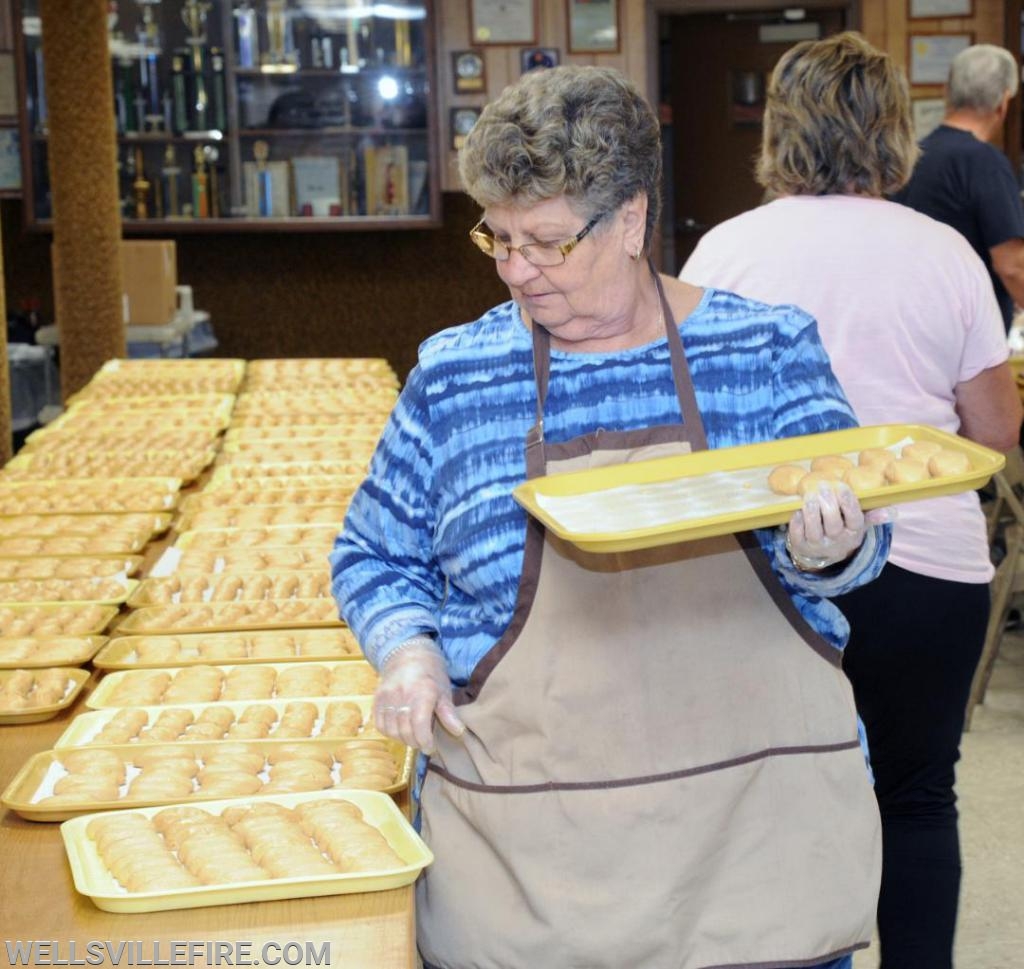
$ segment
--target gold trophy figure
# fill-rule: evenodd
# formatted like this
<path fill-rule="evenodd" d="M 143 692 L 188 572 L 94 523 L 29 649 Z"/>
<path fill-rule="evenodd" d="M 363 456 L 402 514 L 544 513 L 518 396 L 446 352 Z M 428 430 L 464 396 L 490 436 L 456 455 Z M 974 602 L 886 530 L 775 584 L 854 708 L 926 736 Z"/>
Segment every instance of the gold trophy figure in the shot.
<path fill-rule="evenodd" d="M 394 20 L 395 44 L 395 65 L 401 67 L 412 67 L 412 51 L 410 35 L 410 22 L 406 20 Z"/>
<path fill-rule="evenodd" d="M 150 181 L 145 177 L 143 153 L 141 147 L 135 147 L 135 178 L 132 185 L 135 196 L 135 219 L 149 219 L 147 198 L 151 185 Z"/>
<path fill-rule="evenodd" d="M 181 216 L 179 201 L 178 180 L 181 170 L 177 163 L 174 145 L 169 143 L 165 149 L 161 174 L 164 186 L 164 194 L 166 198 L 166 216 L 172 218 Z"/>
<path fill-rule="evenodd" d="M 209 192 L 208 175 L 206 171 L 206 157 L 203 145 L 197 145 L 192 152 L 195 165 L 191 180 L 192 188 L 193 215 L 198 218 L 208 218 L 210 214 L 209 203 Z"/>
<path fill-rule="evenodd" d="M 208 182 L 209 214 L 211 218 L 220 218 L 218 182 L 216 163 L 219 157 L 219 150 L 214 145 L 205 145 L 202 150 L 204 158 L 207 164 Z"/>
<path fill-rule="evenodd" d="M 260 56 L 261 71 L 272 73 L 290 73 L 298 70 L 298 56 L 291 39 L 291 28 L 289 17 L 287 0 L 266 0 L 266 17 L 268 36 L 268 50 Z"/>
<path fill-rule="evenodd" d="M 206 40 L 205 28 L 207 15 L 212 5 L 208 0 L 186 0 L 181 12 L 182 19 L 189 31 L 186 41 L 192 51 L 192 70 L 194 85 L 194 98 L 192 107 L 194 111 L 194 130 L 204 131 L 210 128 L 208 120 L 209 102 L 204 74 L 204 47 Z"/>

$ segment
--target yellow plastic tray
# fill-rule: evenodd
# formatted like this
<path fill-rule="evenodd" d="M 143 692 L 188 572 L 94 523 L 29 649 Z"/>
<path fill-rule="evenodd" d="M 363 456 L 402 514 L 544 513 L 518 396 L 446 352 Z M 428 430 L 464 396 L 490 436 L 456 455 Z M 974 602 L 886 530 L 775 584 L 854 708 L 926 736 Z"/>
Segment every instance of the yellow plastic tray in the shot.
<path fill-rule="evenodd" d="M 333 525 L 280 525 L 276 526 L 258 526 L 250 528 L 223 528 L 188 531 L 180 533 L 174 545 L 181 549 L 232 550 L 291 547 L 296 546 L 322 548 L 325 554 L 333 545 L 339 529 Z"/>
<path fill-rule="evenodd" d="M 101 479 L 80 478 L 0 482 L 0 514 L 111 514 L 170 511 L 177 503 L 181 480 L 177 478 L 123 478 Z M 13 500 L 22 502 L 21 510 L 8 512 L 3 509 L 10 507 Z M 111 499 L 120 497 L 126 507 L 111 507 Z"/>
<path fill-rule="evenodd" d="M 148 807 L 171 803 L 199 803 L 220 799 L 220 795 L 204 795 L 197 789 L 188 796 L 147 799 L 126 797 L 127 783 L 122 784 L 118 800 L 99 800 L 85 796 L 80 799 L 63 801 L 50 805 L 43 800 L 53 793 L 54 784 L 67 773 L 60 761 L 72 748 L 65 747 L 42 751 L 29 757 L 12 779 L 0 798 L 3 805 L 27 820 L 52 822 L 65 820 L 87 812 Z M 329 751 L 335 756 L 335 765 L 332 770 L 333 786 L 322 790 L 377 790 L 363 781 L 361 787 L 358 773 L 343 782 L 337 764 L 344 759 L 345 746 L 356 747 L 372 744 L 379 747 L 380 741 L 326 738 L 280 741 L 265 740 L 192 742 L 186 745 L 180 742 L 162 744 L 96 745 L 88 749 L 116 753 L 128 768 L 129 781 L 138 770 L 132 766 L 134 756 L 162 751 L 186 752 L 200 762 L 206 752 L 220 746 L 240 746 L 269 755 L 275 748 L 279 750 L 287 746 Z M 397 793 L 407 787 L 413 752 L 396 741 L 386 741 L 386 747 L 395 761 L 395 781 L 380 792 Z M 248 797 L 270 796 L 257 793 Z"/>
<path fill-rule="evenodd" d="M 276 601 L 277 609 L 273 614 L 264 615 L 265 604 L 276 600 L 257 600 L 234 602 L 187 603 L 176 605 L 145 606 L 129 612 L 116 626 L 118 634 L 140 634 L 200 632 L 225 632 L 235 630 L 261 630 L 295 628 L 331 627 L 344 625 L 338 616 L 336 606 L 328 607 L 332 602 L 330 596 L 316 599 L 285 599 Z M 243 612 L 237 607 L 247 607 Z"/>
<path fill-rule="evenodd" d="M 106 579 L 95 580 L 92 584 L 98 588 L 100 582 L 117 584 L 120 588 L 116 594 L 104 596 L 98 592 L 93 593 L 93 597 L 68 598 L 63 596 L 46 598 L 41 595 L 45 591 L 41 585 L 47 582 L 47 588 L 52 588 L 53 583 L 70 585 L 90 581 L 81 579 L 57 580 L 31 579 L 23 579 L 0 580 L 0 605 L 19 605 L 84 604 L 119 605 L 126 602 L 139 585 L 139 580 L 115 577 Z M 8 598 L 7 591 L 13 585 L 27 582 L 40 583 L 40 597 L 31 599 L 19 598 Z"/>
<path fill-rule="evenodd" d="M 86 608 L 96 610 L 95 620 L 82 629 L 71 632 L 48 632 L 37 634 L 31 631 L 21 632 L 0 626 L 0 637 L 25 638 L 49 637 L 54 635 L 87 636 L 97 635 L 103 632 L 118 612 L 118 607 L 92 604 L 61 604 L 39 603 L 34 604 L 17 603 L 0 606 L 3 612 L 24 613 L 23 620 L 30 612 L 49 614 L 51 618 L 54 613 L 75 617 Z"/>
<path fill-rule="evenodd" d="M 142 556 L 126 555 L 40 557 L 28 556 L 0 558 L 0 579 L 59 578 L 106 578 L 122 575 L 127 577 L 137 572 L 142 562 Z"/>
<path fill-rule="evenodd" d="M 129 669 L 107 673 L 86 699 L 86 706 L 92 709 L 105 709 L 123 706 L 116 700 L 116 693 L 121 685 L 130 678 L 145 675 L 151 670 Z M 336 670 L 344 686 L 341 696 L 370 695 L 373 691 L 356 689 L 365 680 L 372 669 L 366 660 L 333 660 L 319 664 L 326 666 L 333 674 Z M 297 662 L 255 664 L 269 666 L 278 672 L 295 668 L 305 664 L 301 661 Z M 326 699 L 322 697 L 299 697 L 279 698 L 272 696 L 264 698 L 255 697 L 240 702 L 255 703 L 276 699 Z M 222 671 L 225 675 L 238 664 L 209 664 Z M 162 667 L 173 677 L 187 667 Z M 161 706 L 171 706 L 180 704 L 153 704 Z"/>
<path fill-rule="evenodd" d="M 96 668 L 109 670 L 159 668 L 169 665 L 166 660 L 149 661 L 139 658 L 138 647 L 142 644 L 177 646 L 178 652 L 173 662 L 175 666 L 198 665 L 229 662 L 235 665 L 244 665 L 277 662 L 327 661 L 338 662 L 364 659 L 358 643 L 349 628 L 322 628 L 288 629 L 203 634 L 122 636 L 110 640 L 92 660 Z M 279 643 L 279 650 L 273 654 L 241 657 L 215 654 L 215 650 L 222 644 L 224 648 L 241 640 L 248 651 L 256 646 L 261 651 L 270 649 Z M 292 648 L 292 642 L 302 643 L 309 651 L 300 655 L 287 651 Z M 212 656 L 199 653 L 200 644 L 213 651 Z M 348 650 L 343 655 L 336 652 L 338 648 Z"/>
<path fill-rule="evenodd" d="M 87 829 L 96 814 L 75 818 L 60 826 L 76 889 L 102 910 L 119 913 L 140 913 L 209 906 L 395 889 L 412 883 L 433 859 L 433 855 L 390 798 L 377 792 L 331 791 L 274 796 L 263 799 L 289 807 L 311 800 L 330 798 L 349 801 L 359 807 L 366 821 L 378 829 L 404 863 L 403 867 L 379 872 L 348 873 L 311 878 L 301 877 L 144 893 L 129 893 L 120 886 L 103 863 Z M 202 808 L 218 815 L 226 808 L 248 803 L 246 799 L 207 801 Z M 139 811 L 148 818 L 158 814 L 162 807 Z"/>
<path fill-rule="evenodd" d="M 779 464 L 806 462 L 818 455 L 845 454 L 852 457 L 865 448 L 894 446 L 903 440 L 932 441 L 968 455 L 972 466 L 969 472 L 911 484 L 892 484 L 859 492 L 860 503 L 867 509 L 977 489 L 1005 465 L 1004 455 L 960 437 L 923 425 L 894 424 L 873 426 L 792 438 L 761 444 L 714 450 L 541 477 L 516 487 L 514 499 L 556 535 L 588 551 L 617 552 L 650 547 L 782 524 L 802 505 L 799 498 L 772 494 L 766 476 Z M 693 516 L 650 523 L 643 510 L 658 513 L 658 501 L 679 490 L 694 507 Z M 569 506 L 580 496 L 587 496 L 574 509 Z"/>
<path fill-rule="evenodd" d="M 70 666 L 81 665 L 90 661 L 107 641 L 107 637 L 95 635 L 78 636 L 6 638 L 0 639 L 0 669 L 32 669 L 58 666 Z"/>
<path fill-rule="evenodd" d="M 289 704 L 294 702 L 311 703 L 317 707 L 318 715 L 309 738 L 275 738 L 272 730 L 264 740 L 280 742 L 293 742 L 297 740 L 318 738 L 326 705 L 333 703 L 352 703 L 359 707 L 363 715 L 363 724 L 358 735 L 347 739 L 363 739 L 363 731 L 372 716 L 373 698 L 366 696 L 337 697 L 308 700 L 268 700 L 236 701 L 202 704 L 184 704 L 132 707 L 131 711 L 140 711 L 147 716 L 147 726 L 151 725 L 163 714 L 187 709 L 196 719 L 206 710 L 212 707 L 227 709 L 233 713 L 236 721 L 250 707 L 268 707 L 278 714 L 278 725 L 281 715 Z M 97 734 L 126 708 L 109 708 L 78 713 L 53 745 L 55 749 L 94 745 Z M 215 740 L 183 736 L 171 741 L 150 741 L 133 738 L 128 742 L 129 747 L 162 743 L 211 743 Z M 248 742 L 225 734 L 219 740 L 233 743 Z M 382 741 L 386 739 L 375 731 L 370 721 L 368 735 Z M 405 751 L 394 751 L 404 764 Z M 346 738 L 335 738 L 340 743 Z"/>
<path fill-rule="evenodd" d="M 0 725 L 30 724 L 51 719 L 74 702 L 91 675 L 90 671 L 76 667 L 49 667 L 66 671 L 70 686 L 63 699 L 55 704 L 28 708 L 16 711 L 0 707 Z M 0 670 L 0 686 L 16 671 L 10 669 Z"/>

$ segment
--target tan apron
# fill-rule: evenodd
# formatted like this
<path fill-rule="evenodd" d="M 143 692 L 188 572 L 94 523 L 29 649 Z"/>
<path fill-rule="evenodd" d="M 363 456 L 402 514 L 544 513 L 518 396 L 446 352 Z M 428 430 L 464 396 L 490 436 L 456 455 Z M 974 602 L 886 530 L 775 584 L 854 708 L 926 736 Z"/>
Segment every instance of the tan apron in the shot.
<path fill-rule="evenodd" d="M 422 792 L 423 835 L 437 856 L 418 884 L 418 941 L 425 964 L 443 969 L 691 969 L 815 965 L 866 946 L 871 938 L 880 873 L 880 832 L 876 805 L 859 745 L 852 693 L 836 652 L 804 621 L 770 569 L 751 532 L 614 556 L 585 553 L 558 540 L 531 518 L 514 620 L 455 698 L 468 730 L 456 741 L 441 729 Z M 542 419 L 550 363 L 547 331 L 534 326 L 539 418 L 527 442 L 528 476 L 606 465 L 707 447 L 678 330 L 669 322 L 667 330 L 684 423 L 632 432 L 596 432 L 560 445 L 544 444 Z"/>

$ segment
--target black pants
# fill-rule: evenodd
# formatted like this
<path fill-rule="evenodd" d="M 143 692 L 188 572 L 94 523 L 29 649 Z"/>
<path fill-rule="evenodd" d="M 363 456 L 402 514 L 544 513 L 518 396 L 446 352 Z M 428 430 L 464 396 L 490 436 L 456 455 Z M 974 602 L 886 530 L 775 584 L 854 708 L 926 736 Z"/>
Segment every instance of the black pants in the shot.
<path fill-rule="evenodd" d="M 961 870 L 954 781 L 967 699 L 984 640 L 989 611 L 989 585 L 951 582 L 922 576 L 889 564 L 876 581 L 834 601 L 851 622 L 851 637 L 843 659 L 867 733 L 883 830 L 883 865 L 878 917 L 882 969 L 951 969 Z"/>

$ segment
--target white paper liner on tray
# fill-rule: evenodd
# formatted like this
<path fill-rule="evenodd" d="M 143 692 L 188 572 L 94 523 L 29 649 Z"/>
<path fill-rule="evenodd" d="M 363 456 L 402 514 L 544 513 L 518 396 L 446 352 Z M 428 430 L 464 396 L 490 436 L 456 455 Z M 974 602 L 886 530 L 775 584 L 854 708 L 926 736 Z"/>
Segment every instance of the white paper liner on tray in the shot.
<path fill-rule="evenodd" d="M 359 807 L 365 820 L 379 831 L 404 864 L 398 868 L 365 872 L 348 872 L 325 876 L 280 878 L 263 881 L 239 882 L 155 892 L 128 892 L 115 878 L 101 859 L 96 845 L 86 832 L 92 821 L 104 814 L 90 814 L 65 822 L 61 830 L 76 889 L 103 910 L 124 913 L 151 912 L 216 905 L 395 889 L 410 884 L 433 859 L 432 853 L 411 827 L 391 798 L 378 792 L 349 790 L 278 795 L 260 799 L 292 808 L 304 802 L 328 799 L 346 800 Z M 218 815 L 227 808 L 253 803 L 252 799 L 241 798 L 204 802 L 202 809 Z M 143 816 L 152 817 L 166 807 L 137 810 Z"/>

